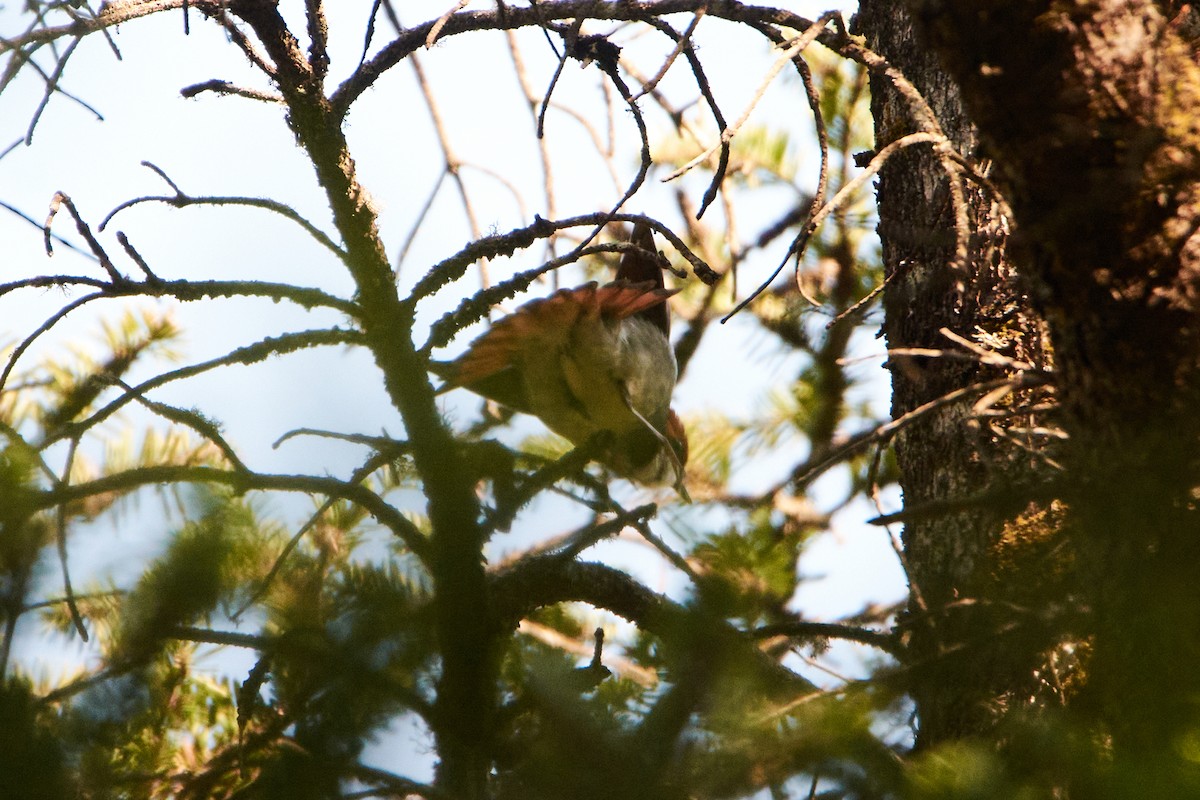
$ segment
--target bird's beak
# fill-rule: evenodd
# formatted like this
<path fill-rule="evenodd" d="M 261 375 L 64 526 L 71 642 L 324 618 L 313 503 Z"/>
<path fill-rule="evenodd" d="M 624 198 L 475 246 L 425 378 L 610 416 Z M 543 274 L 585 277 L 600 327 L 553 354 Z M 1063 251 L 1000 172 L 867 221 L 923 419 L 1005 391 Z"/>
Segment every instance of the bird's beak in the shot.
<path fill-rule="evenodd" d="M 673 487 L 685 503 L 692 503 L 691 499 L 684 484 L 686 475 L 685 468 L 688 457 L 688 441 L 686 431 L 679 417 L 673 409 L 668 409 L 666 428 L 666 441 L 668 452 L 675 468 L 676 481 Z"/>

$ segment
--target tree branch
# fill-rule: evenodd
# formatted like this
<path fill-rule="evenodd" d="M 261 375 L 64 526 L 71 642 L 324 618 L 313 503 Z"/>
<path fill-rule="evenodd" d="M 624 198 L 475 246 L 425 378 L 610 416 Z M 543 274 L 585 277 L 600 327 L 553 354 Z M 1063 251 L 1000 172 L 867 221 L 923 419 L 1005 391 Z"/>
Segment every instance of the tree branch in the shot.
<path fill-rule="evenodd" d="M 178 483 L 215 483 L 229 486 L 239 492 L 276 490 L 333 496 L 353 502 L 363 507 L 402 540 L 410 550 L 424 561 L 430 557 L 429 543 L 424 534 L 406 517 L 376 494 L 360 484 L 350 483 L 333 478 L 304 475 L 273 474 L 228 470 L 204 466 L 172 465 L 157 465 L 126 470 L 90 481 L 32 493 L 27 498 L 30 508 L 35 511 L 49 509 L 58 505 L 108 493 L 125 493 L 147 486 Z"/>

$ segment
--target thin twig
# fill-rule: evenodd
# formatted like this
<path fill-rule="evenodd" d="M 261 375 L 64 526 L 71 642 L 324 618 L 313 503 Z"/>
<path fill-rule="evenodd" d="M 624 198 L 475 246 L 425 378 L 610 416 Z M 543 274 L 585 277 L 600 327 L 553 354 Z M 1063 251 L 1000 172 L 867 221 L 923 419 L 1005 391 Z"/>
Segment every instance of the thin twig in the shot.
<path fill-rule="evenodd" d="M 578 256 L 603 229 L 607 225 L 614 219 L 627 200 L 633 196 L 643 184 L 652 164 L 648 130 L 641 110 L 633 99 L 629 89 L 619 74 L 617 64 L 598 60 L 597 64 L 608 77 L 628 106 L 638 128 L 641 143 L 639 169 L 623 195 L 613 206 L 611 210 L 600 219 L 593 230 L 577 245 L 569 256 Z"/>
<path fill-rule="evenodd" d="M 458 0 L 458 2 L 435 21 L 425 39 L 425 49 L 431 49 L 436 41 L 439 34 L 444 26 L 451 16 L 469 4 L 470 0 Z"/>
<path fill-rule="evenodd" d="M 79 430 L 87 430 L 102 422 L 133 400 L 151 390 L 168 383 L 192 377 L 230 364 L 241 364 L 246 365 L 262 361 L 270 357 L 322 346 L 338 346 L 358 342 L 361 338 L 359 332 L 335 328 L 285 333 L 275 337 L 268 337 L 253 344 L 237 348 L 221 356 L 154 376 L 131 388 L 84 420 L 64 425 L 45 439 L 42 448 L 73 435 Z"/>
<path fill-rule="evenodd" d="M 489 513 L 486 522 L 486 528 L 490 530 L 507 531 L 518 513 L 545 489 L 563 479 L 580 472 L 601 451 L 598 443 L 587 442 L 581 446 L 576 447 L 561 457 L 543 466 L 528 476 L 508 495 L 497 498 L 494 509 Z"/>
<path fill-rule="evenodd" d="M 54 219 L 60 207 L 65 206 L 72 217 L 75 221 L 77 230 L 84 239 L 102 267 L 109 276 L 112 284 L 117 285 L 124 283 L 126 279 L 118 272 L 104 249 L 92 233 L 90 228 L 82 218 L 69 196 L 60 191 L 55 193 L 50 205 L 50 209 L 46 221 L 43 225 L 45 250 L 48 256 L 54 255 L 50 230 Z"/>
<path fill-rule="evenodd" d="M 137 392 L 125 381 L 117 379 L 112 382 L 123 389 L 138 403 L 153 413 L 169 421 L 184 425 L 197 433 L 206 440 L 217 447 L 235 470 L 249 471 L 247 467 L 224 437 L 220 433 L 219 425 L 209 420 L 197 411 L 180 408 L 152 400 Z"/>
<path fill-rule="evenodd" d="M 718 150 L 722 144 L 730 142 L 757 107 L 766 91 L 779 73 L 794 57 L 811 44 L 828 25 L 831 20 L 838 16 L 838 12 L 826 12 L 801 35 L 794 39 L 766 73 L 758 88 L 741 115 L 734 123 L 723 130 L 718 141 L 687 163 L 662 179 L 665 182 L 676 179 L 706 160 Z"/>
<path fill-rule="evenodd" d="M 193 98 L 203 93 L 208 92 L 221 95 L 237 96 L 258 101 L 276 104 L 284 103 L 283 97 L 275 93 L 251 88 L 238 86 L 228 81 L 219 79 L 212 79 L 187 86 L 180 90 L 181 96 L 185 98 Z"/>
<path fill-rule="evenodd" d="M 79 611 L 70 578 L 67 545 L 67 522 L 66 503 L 57 506 L 56 543 L 64 588 L 64 599 L 72 621 L 83 642 L 89 642 L 89 636 Z M 70 440 L 61 477 L 58 486 L 64 486 L 69 484 L 71 472 L 80 438 L 75 437 Z"/>
<path fill-rule="evenodd" d="M 97 261 L 96 256 L 89 251 L 78 246 L 56 233 L 51 233 L 52 239 L 70 250 L 92 261 Z M 40 231 L 44 229 L 44 224 L 17 208 L 0 200 L 0 207 L 14 214 L 35 227 Z M 13 146 L 20 145 L 22 141 L 18 140 Z M 1 159 L 4 154 L 0 154 Z"/>
<path fill-rule="evenodd" d="M 97 121 L 103 121 L 104 117 L 99 111 L 81 98 L 63 89 L 32 57 L 32 50 L 28 53 L 16 46 L 8 39 L 0 36 L 0 50 L 8 51 L 13 53 L 13 58 L 4 75 L 0 77 L 0 93 L 4 90 L 12 79 L 23 66 L 31 67 L 47 85 L 49 91 L 55 91 L 83 108 L 96 117 Z M 27 141 L 23 136 L 0 153 L 1 159 L 16 146 Z M 32 133 L 31 127 L 28 134 Z"/>
<path fill-rule="evenodd" d="M 872 176 L 878 172 L 889 158 L 901 149 L 918 144 L 940 142 L 938 135 L 926 131 L 909 134 L 894 141 L 879 151 L 862 171 L 846 184 L 826 203 L 810 217 L 793 247 L 800 248 L 796 253 L 798 258 L 812 234 L 826 217 L 857 192 Z M 793 252 L 790 248 L 779 265 L 760 286 L 722 318 L 721 323 L 726 322 L 756 299 L 761 293 L 767 289 L 791 259 Z"/>
<path fill-rule="evenodd" d="M 385 436 L 373 436 L 362 434 L 352 434 L 309 428 L 299 428 L 287 432 L 279 437 L 272 445 L 272 449 L 277 449 L 284 443 L 293 438 L 300 436 L 310 436 L 333 439 L 352 443 L 366 445 L 378 449 L 391 449 L 401 453 L 408 445 L 402 440 L 398 440 Z"/>
<path fill-rule="evenodd" d="M 418 234 L 424 228 L 424 221 L 430 211 L 442 185 L 449 172 L 448 167 L 444 165 L 437 178 L 424 203 L 413 221 L 412 225 L 399 250 L 395 262 L 395 271 L 399 277 L 400 268 Z"/>
<path fill-rule="evenodd" d="M 528 75 L 527 69 L 514 32 L 509 29 L 506 33 L 506 40 L 517 80 L 526 102 L 526 106 L 533 124 L 542 177 L 543 192 L 547 217 L 554 218 L 557 214 L 557 204 L 554 190 L 553 169 L 548 148 L 548 144 L 540 133 L 541 129 L 538 96 Z M 556 238 L 552 236 L 546 239 L 546 256 L 551 259 L 555 253 L 554 243 Z M 590 131 L 590 127 L 585 123 L 585 128 Z M 611 171 L 611 162 L 607 162 Z"/>
<path fill-rule="evenodd" d="M 116 492 L 122 493 L 148 486 L 182 483 L 214 483 L 229 486 L 240 492 L 255 491 L 283 491 L 329 495 L 347 500 L 361 506 L 395 534 L 418 558 L 427 563 L 430 556 L 428 539 L 407 517 L 373 491 L 363 485 L 328 477 L 299 474 L 276 474 L 238 471 L 205 466 L 165 464 L 133 468 L 85 482 L 61 488 L 32 493 L 29 499 L 31 508 L 38 511 L 90 497 Z"/>
<path fill-rule="evenodd" d="M 852 436 L 847 442 L 819 459 L 816 463 L 801 465 L 790 480 L 799 485 L 807 484 L 831 466 L 841 461 L 871 443 L 887 441 L 899 431 L 938 409 L 951 405 L 973 395 L 985 393 L 1002 386 L 1022 387 L 1044 385 L 1050 377 L 1043 373 L 1026 372 L 1015 376 L 980 382 L 956 389 L 921 405 L 884 424 Z"/>
<path fill-rule="evenodd" d="M 38 337 L 45 333 L 74 310 L 94 300 L 109 296 L 104 292 L 97 292 L 76 299 L 58 310 L 35 330 L 24 338 L 20 344 L 14 349 L 0 375 L 0 390 L 3 390 L 17 362 Z"/>
<path fill-rule="evenodd" d="M 643 88 L 633 96 L 633 100 L 637 101 L 643 96 L 653 91 L 664 77 L 679 56 L 689 44 L 690 39 L 701 19 L 707 10 L 706 6 L 702 6 L 694 12 L 692 20 L 682 34 L 675 36 L 676 44 L 672 51 L 656 73 L 647 81 L 643 82 Z M 653 21 L 659 21 L 655 17 Z"/>
<path fill-rule="evenodd" d="M 713 94 L 707 76 L 690 40 L 690 36 L 707 7 L 702 7 L 696 13 L 690 26 L 683 34 L 679 34 L 670 26 L 658 18 L 651 19 L 649 23 L 677 41 L 677 50 L 684 53 L 701 94 L 713 115 L 718 130 L 725 131 L 728 125 Z M 710 183 L 703 196 L 695 218 L 700 219 L 723 185 L 731 155 L 731 141 L 722 137 L 719 143 L 720 155 Z M 664 71 L 669 64 L 664 66 Z"/>
<path fill-rule="evenodd" d="M 339 498 L 331 494 L 300 528 L 284 547 L 274 561 L 268 572 L 243 605 L 229 616 L 235 621 L 266 593 L 288 557 L 304 537 L 325 515 Z M 349 484 L 361 484 L 366 478 L 395 457 L 396 453 L 381 451 L 371 456 L 364 465 L 355 470 L 348 480 Z"/>
<path fill-rule="evenodd" d="M 225 10 L 225 3 L 222 2 L 215 17 L 233 43 L 241 50 L 248 60 L 264 74 L 270 78 L 274 79 L 278 76 L 276 68 L 238 26 Z"/>
<path fill-rule="evenodd" d="M 842 311 L 826 324 L 825 329 L 829 330 L 840 322 L 855 314 L 865 307 L 888 286 L 893 279 L 905 270 L 896 269 L 869 292 L 865 296 Z"/>
<path fill-rule="evenodd" d="M 121 203 L 106 215 L 98 227 L 101 232 L 117 214 L 127 209 L 146 202 L 160 202 L 178 208 L 200 205 L 222 206 L 226 205 L 245 206 L 264 209 L 280 215 L 299 225 L 316 241 L 344 261 L 346 257 L 345 251 L 332 241 L 330 237 L 289 206 L 281 202 L 267 198 L 260 198 L 240 196 L 192 196 L 185 193 L 158 167 L 147 161 L 143 161 L 142 165 L 150 169 L 163 178 L 176 193 L 172 196 L 159 196 L 151 195 L 134 198 Z"/>
<path fill-rule="evenodd" d="M 364 34 L 363 48 L 356 69 L 357 70 L 361 68 L 365 62 L 373 40 L 376 27 L 376 20 L 380 9 L 383 3 L 382 0 L 373 0 L 372 6 L 368 16 L 366 28 Z"/>
<path fill-rule="evenodd" d="M 695 586 L 701 579 L 695 570 L 685 558 L 668 546 L 662 538 L 653 533 L 645 521 L 637 521 L 633 526 L 640 536 L 656 550 L 665 557 L 667 561 L 686 575 Z"/>
<path fill-rule="evenodd" d="M 482 235 L 478 219 L 465 184 L 460 173 L 462 163 L 452 145 L 448 128 L 444 123 L 436 97 L 429 84 L 420 59 L 414 52 L 409 59 L 435 130 L 435 134 L 445 161 L 445 169 L 457 188 L 469 226 L 472 239 L 477 239 Z M 488 259 L 482 258 L 478 260 L 480 284 L 485 288 L 490 284 L 488 269 Z"/>
<path fill-rule="evenodd" d="M 81 35 L 72 40 L 57 61 L 54 72 L 47 78 L 45 91 L 30 121 L 24 141 L 27 146 L 31 145 L 34 132 L 39 121 L 52 96 L 58 89 L 58 83 L 61 78 L 67 62 L 82 39 Z"/>
<path fill-rule="evenodd" d="M 116 236 L 118 241 L 127 254 L 144 273 L 148 281 L 160 283 L 161 279 L 153 272 L 146 261 L 132 245 L 123 231 L 117 231 Z"/>

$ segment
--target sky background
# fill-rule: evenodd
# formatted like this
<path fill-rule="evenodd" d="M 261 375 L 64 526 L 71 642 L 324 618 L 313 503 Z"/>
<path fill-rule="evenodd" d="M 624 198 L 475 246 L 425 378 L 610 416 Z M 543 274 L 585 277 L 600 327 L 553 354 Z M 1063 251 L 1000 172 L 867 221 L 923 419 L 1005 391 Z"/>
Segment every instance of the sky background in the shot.
<path fill-rule="evenodd" d="M 327 205 L 277 106 L 209 94 L 185 100 L 179 89 L 214 78 L 269 90 L 222 31 L 193 11 L 190 36 L 184 37 L 180 12 L 128 23 L 112 33 L 122 60 L 97 35 L 82 41 L 67 68 L 62 86 L 103 114 L 103 118 L 59 95 L 43 112 L 28 147 L 20 144 L 0 159 L 0 201 L 43 221 L 54 192 L 65 191 L 93 226 L 124 200 L 172 191 L 141 161 L 153 162 L 189 194 L 267 196 L 285 202 L 321 228 L 331 230 Z M 226 370 L 157 391 L 154 400 L 203 409 L 218 420 L 253 470 L 346 475 L 361 462 L 362 448 L 307 437 L 271 448 L 277 437 L 297 427 L 401 435 L 401 421 L 384 396 L 374 367 L 361 351 L 325 350 Z M 418 54 L 437 97 L 483 232 L 502 232 L 528 223 L 533 212 L 547 216 L 532 126 L 501 33 L 456 36 Z M 348 297 L 352 287 L 340 262 L 293 224 L 262 210 L 197 208 L 177 209 L 150 202 L 120 213 L 100 237 L 123 271 L 135 272 L 113 237 L 121 229 L 162 278 L 245 279 L 294 282 Z M 362 96 L 346 128 L 361 180 L 372 194 L 389 254 L 396 256 L 444 168 L 440 149 L 410 65 L 400 64 Z M 233 300 L 185 305 L 172 300 L 96 302 L 60 323 L 26 358 L 89 346 L 101 320 L 129 307 L 174 315 L 185 332 L 176 350 L 181 364 L 201 361 L 271 334 L 337 324 L 337 315 L 263 301 Z M 831 533 L 807 549 L 800 566 L 806 580 L 793 605 L 810 619 L 825 620 L 904 597 L 904 577 L 884 531 L 864 524 L 875 509 L 856 504 L 836 515 Z M 712 408 L 743 418 L 755 414 L 776 382 L 796 374 L 800 361 L 781 355 L 747 314 L 711 331 L 676 393 L 676 407 L 684 417 Z M 636 130 L 627 112 L 615 117 L 620 191 L 578 120 L 552 109 L 545 124 L 560 217 L 608 209 L 636 171 Z M 149 492 L 115 520 L 75 534 L 70 557 L 77 583 L 130 580 L 163 545 L 162 505 Z M 697 42 L 727 119 L 739 116 L 773 61 L 762 39 L 708 18 L 697 27 Z M 0 282 L 47 272 L 101 276 L 97 265 L 61 247 L 47 260 L 38 228 L 0 208 Z M 473 238 L 457 195 L 446 182 L 399 270 L 402 290 Z M 801 189 L 815 185 L 817 163 L 806 104 L 796 82 L 779 78 L 764 97 L 751 122 L 784 127 L 805 147 L 795 150 Z M 329 2 L 333 86 L 356 66 L 362 47 L 367 3 Z M 0 343 L 18 341 L 75 293 L 36 290 L 0 297 Z M 27 71 L 0 95 L 0 149 L 25 137 L 45 84 Z M 542 502 L 492 545 L 495 556 L 585 521 L 574 509 Z M 587 553 L 634 572 L 656 589 L 677 593 L 685 583 L 645 548 L 612 542 Z M 33 671 L 49 675 L 87 662 L 86 648 L 24 636 L 20 655 Z M 556 98 L 582 110 L 601 107 L 596 73 L 570 63 L 556 90 Z M 533 86 L 545 88 L 556 61 L 539 31 L 518 34 Z M 865 383 L 855 398 L 886 414 L 889 389 L 879 356 L 853 367 Z M 652 177 L 627 208 L 675 220 L 674 187 Z M 779 214 L 779 196 L 765 193 L 741 207 L 743 236 L 751 236 Z M 783 459 L 746 460 L 735 473 L 737 488 L 748 491 L 770 484 Z M 650 73 L 671 49 L 665 38 L 616 36 Z M 418 330 L 477 287 L 474 273 L 422 306 Z M 407 0 L 399 5 L 406 25 L 441 16 L 449 1 Z M 545 251 L 536 248 L 490 265 L 493 280 L 540 263 Z M 420 756 L 420 734 L 402 730 L 381 740 L 381 763 L 405 747 Z M 758 285 L 780 256 L 774 249 L 742 267 L 741 286 Z M 0 8 L 0 35 L 12 37 L 30 20 L 15 2 Z M 677 65 L 660 86 L 682 104 L 696 92 Z M 297 525 L 309 508 L 306 500 L 271 499 L 266 507 Z M 448 418 L 466 422 L 478 402 L 460 391 L 444 399 Z M 643 99 L 651 135 L 668 130 L 666 115 Z M 238 674 L 250 656 L 224 653 L 213 668 Z M 867 331 L 855 343 L 860 355 L 881 354 L 883 345 Z M 297 30 L 303 30 L 301 2 L 280 5 Z M 812 18 L 829 4 L 782 3 Z M 834 497 L 839 476 L 817 485 L 816 498 Z M 78 242 L 65 211 L 54 231 Z M 698 199 L 705 182 L 688 178 L 683 185 Z M 635 502 L 645 494 L 625 484 L 619 496 Z M 851 671 L 858 652 L 848 648 L 839 661 Z M 131 432 L 146 420 L 134 411 L 125 416 Z M 390 28 L 381 21 L 374 48 L 387 41 Z M 449 357 L 475 334 L 472 330 L 441 355 Z M 670 510 L 654 525 L 669 536 Z M 58 565 L 49 565 L 50 595 Z M 531 420 L 516 433 L 539 431 Z M 149 364 L 131 378 L 150 377 Z"/>

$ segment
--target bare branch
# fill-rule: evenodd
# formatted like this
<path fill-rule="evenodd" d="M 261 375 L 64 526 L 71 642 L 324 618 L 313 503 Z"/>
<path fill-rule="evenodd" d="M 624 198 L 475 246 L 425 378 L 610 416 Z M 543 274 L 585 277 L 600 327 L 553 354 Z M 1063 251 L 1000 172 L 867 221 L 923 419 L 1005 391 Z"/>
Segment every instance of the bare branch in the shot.
<path fill-rule="evenodd" d="M 145 260 L 133 246 L 126 235 L 123 231 L 117 231 L 116 237 L 126 253 L 144 273 L 148 282 L 158 283 L 162 280 L 154 273 Z"/>
<path fill-rule="evenodd" d="M 288 557 L 303 538 L 324 516 L 338 498 L 331 495 L 323 503 L 308 519 L 282 549 L 269 570 L 253 593 L 240 608 L 230 615 L 232 619 L 236 620 L 266 593 Z M 398 443 L 393 447 L 381 450 L 370 457 L 363 465 L 356 469 L 348 480 L 350 484 L 360 485 L 373 473 L 398 456 L 403 450 L 403 445 Z"/>
<path fill-rule="evenodd" d="M 254 100 L 276 104 L 283 103 L 283 98 L 277 94 L 256 89 L 238 86 L 228 81 L 219 79 L 212 79 L 185 87 L 180 90 L 181 97 L 192 98 L 206 92 L 211 92 L 215 94 L 238 96 Z"/>
<path fill-rule="evenodd" d="M 430 295 L 452 282 L 461 278 L 471 263 L 482 257 L 511 256 L 516 250 L 530 247 L 538 239 L 547 237 L 556 231 L 584 225 L 596 225 L 607 220 L 631 223 L 644 222 L 665 238 L 692 267 L 695 275 L 708 285 L 715 282 L 720 276 L 702 260 L 670 229 L 656 220 L 639 214 L 610 214 L 597 213 L 583 215 L 552 221 L 536 217 L 533 224 L 501 234 L 482 237 L 472 242 L 454 255 L 433 266 L 424 278 L 418 281 L 407 301 L 411 303 Z M 567 261 L 555 260 L 562 263 L 578 259 L 583 254 L 573 254 Z"/>
<path fill-rule="evenodd" d="M 1050 375 L 1040 372 L 1023 372 L 1013 377 L 1006 377 L 980 382 L 956 389 L 915 408 L 884 424 L 849 437 L 845 443 L 826 454 L 822 454 L 815 463 L 805 463 L 794 469 L 791 481 L 800 486 L 808 484 L 827 469 L 872 443 L 887 441 L 900 430 L 941 408 L 1002 387 L 1020 388 L 1044 385 L 1050 381 Z"/>
<path fill-rule="evenodd" d="M 360 341 L 361 335 L 356 331 L 334 328 L 289 333 L 274 337 L 268 337 L 254 344 L 238 348 L 222 356 L 155 376 L 131 388 L 114 401 L 96 411 L 89 417 L 80 421 L 63 425 L 59 430 L 50 434 L 42 444 L 42 448 L 91 428 L 102 422 L 130 402 L 150 390 L 174 381 L 185 379 L 224 366 L 235 364 L 246 365 L 262 361 L 272 356 L 289 353 L 308 348 L 353 343 Z"/>
<path fill-rule="evenodd" d="M 95 238 L 86 222 L 81 217 L 69 196 L 60 191 L 56 193 L 52 199 L 48 216 L 43 226 L 45 250 L 48 256 L 53 255 L 53 250 L 51 236 L 51 225 L 60 207 L 65 206 L 72 217 L 75 221 L 77 230 L 84 239 L 100 264 L 109 276 L 111 281 L 115 285 L 123 283 L 126 279 L 118 272 L 104 249 Z"/>
<path fill-rule="evenodd" d="M 811 683 L 787 669 L 754 646 L 752 639 L 717 618 L 705 617 L 704 627 L 697 627 L 689 616 L 692 612 L 647 588 L 620 570 L 600 564 L 560 559 L 553 554 L 524 561 L 491 575 L 490 582 L 496 616 L 503 626 L 512 627 L 538 608 L 570 601 L 584 602 L 612 612 L 634 623 L 642 630 L 660 637 L 669 645 L 696 646 L 696 641 L 682 642 L 679 637 L 704 636 L 707 651 L 715 658 L 728 659 L 748 667 L 779 695 L 789 697 L 816 691 Z"/>
<path fill-rule="evenodd" d="M 894 634 L 838 623 L 824 623 L 798 620 L 771 624 L 753 629 L 750 633 L 754 638 L 765 639 L 779 636 L 791 638 L 833 638 L 866 644 L 897 656 L 903 650 L 900 643 Z"/>
<path fill-rule="evenodd" d="M 205 205 L 220 206 L 229 205 L 254 207 L 271 211 L 301 226 L 313 239 L 344 261 L 346 257 L 345 251 L 333 242 L 330 237 L 289 206 L 281 202 L 267 198 L 260 198 L 240 196 L 192 196 L 185 193 L 169 177 L 163 170 L 150 162 L 143 160 L 142 165 L 154 171 L 177 193 L 173 196 L 143 196 L 122 202 L 105 216 L 98 227 L 101 232 L 118 213 L 145 202 L 161 202 L 177 208 L 183 208 L 194 205 Z"/>
<path fill-rule="evenodd" d="M 678 53 L 683 51 L 695 78 L 697 85 L 712 113 L 719 131 L 725 131 L 728 125 L 713 95 L 702 65 L 689 39 L 706 8 L 702 7 L 697 12 L 688 28 L 683 34 L 679 34 L 662 20 L 655 18 L 649 20 L 651 24 L 676 40 L 677 44 L 671 59 L 675 58 Z M 695 218 L 699 219 L 714 199 L 723 185 L 731 154 L 731 142 L 722 136 L 720 143 L 720 156 L 710 184 L 703 197 Z M 651 80 L 650 91 L 657 83 L 658 77 Z M 663 68 L 663 75 L 669 65 L 670 61 Z M 647 92 L 645 87 L 639 96 Z"/>
<path fill-rule="evenodd" d="M 58 505 L 56 524 L 56 544 L 64 587 L 64 597 L 72 622 L 81 638 L 85 642 L 89 641 L 89 636 L 79 611 L 70 578 L 67 545 L 67 504 Z M 79 441 L 77 437 L 70 440 L 61 477 L 56 485 L 60 488 L 68 485 Z"/>
<path fill-rule="evenodd" d="M 463 165 L 454 149 L 434 93 L 429 84 L 420 60 L 414 52 L 409 59 L 435 130 L 435 134 L 445 160 L 445 170 L 456 186 L 469 226 L 472 239 L 478 239 L 481 235 L 481 230 L 471 199 L 461 175 L 460 170 Z M 490 284 L 487 267 L 488 259 L 482 257 L 479 261 L 479 274 L 481 285 L 485 288 Z M 452 9 L 447 15 L 457 9 Z"/>
<path fill-rule="evenodd" d="M 773 273 L 753 292 L 734 307 L 721 321 L 725 322 L 746 307 L 767 289 L 787 264 L 794 252 L 799 258 L 809 239 L 826 217 L 858 192 L 869 179 L 880 170 L 889 157 L 901 149 L 918 144 L 929 143 L 937 144 L 945 139 L 936 134 L 927 132 L 916 132 L 905 136 L 892 142 L 879 151 L 862 171 L 839 189 L 836 195 L 810 216 L 800 236 L 789 250 Z"/>
<path fill-rule="evenodd" d="M 0 391 L 4 388 L 17 362 L 36 339 L 49 330 L 73 311 L 90 302 L 107 296 L 103 291 L 84 296 L 75 300 L 61 308 L 24 339 L 13 351 L 0 375 Z M 0 290 L 0 295 L 4 294 Z"/>
<path fill-rule="evenodd" d="M 26 146 L 32 144 L 33 135 L 39 120 L 54 93 L 59 90 L 58 84 L 66 67 L 67 62 L 82 39 L 81 37 L 74 38 L 57 60 L 54 71 L 46 80 L 46 86 L 42 97 L 30 121 L 25 138 Z"/>
<path fill-rule="evenodd" d="M 695 12 L 691 21 L 682 34 L 675 33 L 673 28 L 671 34 L 676 41 L 676 45 L 655 74 L 647 81 L 643 81 L 643 87 L 631 98 L 635 101 L 654 90 L 686 47 L 690 47 L 690 38 L 707 9 L 702 6 Z M 652 19 L 651 24 L 662 21 Z"/>
<path fill-rule="evenodd" d="M 450 8 L 440 17 L 434 22 L 425 39 L 424 45 L 426 49 L 432 48 L 437 39 L 440 32 L 449 18 L 468 4 L 470 0 L 459 0 L 456 4 Z"/>
<path fill-rule="evenodd" d="M 215 483 L 228 486 L 239 492 L 272 490 L 327 495 L 347 500 L 361 506 L 401 539 L 410 550 L 424 561 L 428 558 L 428 543 L 423 533 L 405 516 L 373 492 L 360 484 L 319 476 L 259 473 L 188 465 L 157 465 L 130 469 L 90 481 L 32 494 L 30 501 L 31 509 L 41 510 L 90 497 L 114 492 L 123 493 L 150 486 L 179 483 Z"/>
<path fill-rule="evenodd" d="M 722 144 L 728 144 L 748 119 L 779 72 L 801 52 L 816 40 L 832 19 L 838 16 L 837 12 L 828 12 L 807 28 L 803 34 L 790 42 L 786 50 L 779 56 L 763 78 L 755 94 L 748 103 L 741 116 L 731 125 L 722 130 L 719 141 L 707 149 L 680 168 L 663 178 L 664 182 L 674 180 L 712 156 Z"/>
<path fill-rule="evenodd" d="M 113 383 L 125 390 L 135 401 L 157 415 L 171 422 L 182 424 L 198 433 L 203 438 L 217 447 L 225 457 L 233 468 L 243 471 L 248 469 L 231 446 L 220 433 L 219 424 L 207 419 L 200 411 L 184 409 L 151 400 L 135 392 L 131 386 L 123 381 L 118 380 Z"/>

